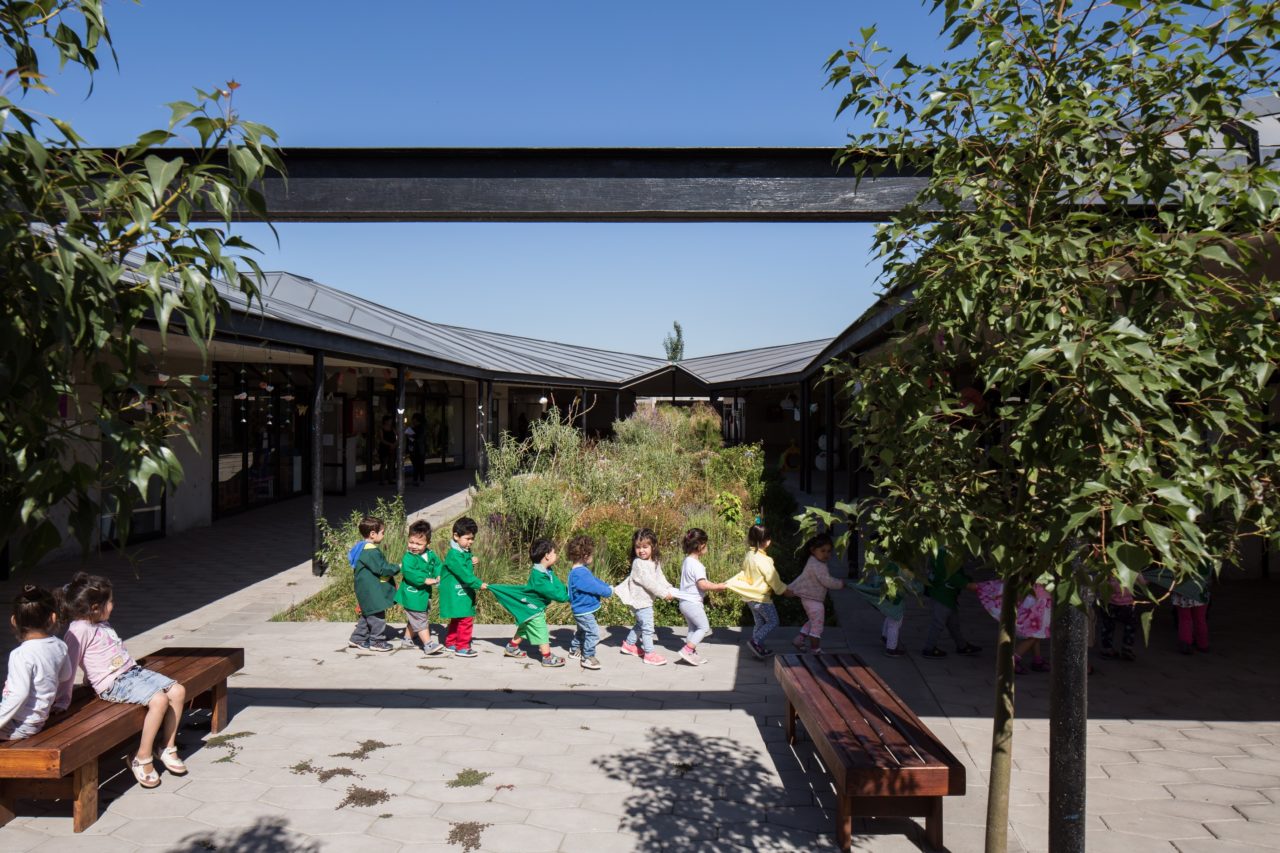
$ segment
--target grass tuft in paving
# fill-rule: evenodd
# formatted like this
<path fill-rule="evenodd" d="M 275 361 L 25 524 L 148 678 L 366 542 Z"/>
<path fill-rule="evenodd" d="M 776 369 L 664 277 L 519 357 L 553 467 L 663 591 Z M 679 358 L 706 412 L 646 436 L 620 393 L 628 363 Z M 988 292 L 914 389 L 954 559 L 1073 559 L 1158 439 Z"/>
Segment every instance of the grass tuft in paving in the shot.
<path fill-rule="evenodd" d="M 456 777 L 447 783 L 447 787 L 451 788 L 470 787 L 474 787 L 482 784 L 493 773 L 480 771 L 470 768 L 466 768 L 459 772 Z"/>

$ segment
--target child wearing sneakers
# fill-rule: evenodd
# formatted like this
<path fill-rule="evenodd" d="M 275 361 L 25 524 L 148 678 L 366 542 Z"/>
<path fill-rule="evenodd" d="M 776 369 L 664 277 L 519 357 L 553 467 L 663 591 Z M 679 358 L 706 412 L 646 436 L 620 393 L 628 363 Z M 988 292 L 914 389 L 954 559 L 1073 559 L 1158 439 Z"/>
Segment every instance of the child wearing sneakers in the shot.
<path fill-rule="evenodd" d="M 688 627 L 686 643 L 680 651 L 681 658 L 690 665 L 699 666 L 707 662 L 697 652 L 697 644 L 712 632 L 704 605 L 703 596 L 706 592 L 721 591 L 727 588 L 725 584 L 711 582 L 707 579 L 706 570 L 700 559 L 708 551 L 708 538 L 706 532 L 699 528 L 690 528 L 683 537 L 682 546 L 686 555 L 681 568 L 680 588 L 678 597 L 680 601 L 679 607 Z"/>
<path fill-rule="evenodd" d="M 754 629 L 747 641 L 749 649 L 758 660 L 763 660 L 774 653 L 763 645 L 767 637 L 779 624 L 777 610 L 772 600 L 774 594 L 793 596 L 779 576 L 773 560 L 766 552 L 771 543 L 771 537 L 758 518 L 748 531 L 748 549 L 744 558 L 742 570 L 726 582 L 725 586 L 742 597 L 746 601 L 754 620 Z"/>
<path fill-rule="evenodd" d="M 533 563 L 527 584 L 522 587 L 511 585 L 491 585 L 489 589 L 501 605 L 512 614 L 517 624 L 516 630 L 504 650 L 505 657 L 524 658 L 528 656 L 521 648 L 522 639 L 526 639 L 540 650 L 542 667 L 562 667 L 565 662 L 564 658 L 552 654 L 549 642 L 549 633 L 544 609 L 552 602 L 566 602 L 570 599 L 567 587 L 554 573 L 552 568 L 558 558 L 554 543 L 546 539 L 537 539 L 531 547 L 530 558 Z"/>
<path fill-rule="evenodd" d="M 423 519 L 409 526 L 407 541 L 407 552 L 403 557 L 401 567 L 403 581 L 395 593 L 395 600 L 404 610 L 407 622 L 405 640 L 411 644 L 415 636 L 420 639 L 424 654 L 430 656 L 441 654 L 445 651 L 443 644 L 435 641 L 431 636 L 428 615 L 430 607 L 431 587 L 439 584 L 442 562 L 434 552 L 429 550 L 432 530 L 431 524 Z"/>
<path fill-rule="evenodd" d="M 439 611 L 441 618 L 449 620 L 445 643 L 447 649 L 457 657 L 472 658 L 478 656 L 472 646 L 476 591 L 488 589 L 488 584 L 480 580 L 474 573 L 474 567 L 479 561 L 470 553 L 479 526 L 474 520 L 464 516 L 455 521 L 452 531 L 452 542 L 445 560 L 440 585 Z"/>
<path fill-rule="evenodd" d="M 612 596 L 613 588 L 597 578 L 589 569 L 593 559 L 594 543 L 590 537 L 578 536 L 569 541 L 567 548 L 567 554 L 573 566 L 568 576 L 568 586 L 570 601 L 577 627 L 569 652 L 569 657 L 580 659 L 582 668 L 596 670 L 602 668 L 595 654 L 599 638 L 599 629 L 595 615 L 601 604 L 601 599 Z"/>
<path fill-rule="evenodd" d="M 626 580 L 613 589 L 620 600 L 634 611 L 636 620 L 621 648 L 622 653 L 640 658 L 644 664 L 659 666 L 667 664 L 667 658 L 653 651 L 654 625 L 654 599 L 672 600 L 675 596 L 675 590 L 663 573 L 656 534 L 648 527 L 634 532 L 631 553 L 631 572 Z"/>
<path fill-rule="evenodd" d="M 372 516 L 365 516 L 357 526 L 363 540 L 350 550 L 349 559 L 353 568 L 353 577 L 356 597 L 360 612 L 355 628 L 349 639 L 348 647 L 379 652 L 389 652 L 393 648 L 385 639 L 386 627 L 385 612 L 395 600 L 394 576 L 399 573 L 399 567 L 387 560 L 378 547 L 386 534 L 382 520 Z"/>
<path fill-rule="evenodd" d="M 927 659 L 940 659 L 946 657 L 946 652 L 937 646 L 944 626 L 949 633 L 959 655 L 973 655 L 980 652 L 981 648 L 967 641 L 962 632 L 958 611 L 959 596 L 971 581 L 962 564 L 948 557 L 946 549 L 940 546 L 930 558 L 930 574 L 925 593 L 931 600 L 931 620 L 922 656 Z"/>
<path fill-rule="evenodd" d="M 834 544 L 831 535 L 820 533 L 810 538 L 803 546 L 809 556 L 801 573 L 788 587 L 800 600 L 808 619 L 793 642 L 798 651 L 808 650 L 815 654 L 821 652 L 821 638 L 824 632 L 825 616 L 825 602 L 830 591 L 842 588 L 845 584 L 845 580 L 835 578 L 831 575 L 827 565 L 833 551 Z"/>

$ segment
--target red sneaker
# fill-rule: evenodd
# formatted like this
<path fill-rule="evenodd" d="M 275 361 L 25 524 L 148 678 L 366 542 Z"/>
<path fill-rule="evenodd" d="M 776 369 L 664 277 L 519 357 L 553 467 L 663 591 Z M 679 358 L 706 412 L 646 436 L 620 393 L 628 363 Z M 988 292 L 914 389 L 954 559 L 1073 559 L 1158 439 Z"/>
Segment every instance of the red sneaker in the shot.
<path fill-rule="evenodd" d="M 628 643 L 624 641 L 621 646 L 620 651 L 622 654 L 634 656 L 638 657 L 642 657 L 640 650 L 636 645 Z"/>

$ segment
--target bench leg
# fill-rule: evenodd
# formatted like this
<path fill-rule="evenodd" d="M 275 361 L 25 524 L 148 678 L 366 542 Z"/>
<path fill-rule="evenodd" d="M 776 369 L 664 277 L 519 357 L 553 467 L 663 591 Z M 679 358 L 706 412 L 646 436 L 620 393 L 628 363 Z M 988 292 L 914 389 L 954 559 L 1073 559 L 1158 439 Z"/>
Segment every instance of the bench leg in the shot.
<path fill-rule="evenodd" d="M 210 691 L 210 696 L 212 713 L 211 720 L 211 733 L 216 734 L 224 728 L 227 722 L 227 685 L 225 680 L 213 685 Z"/>
<path fill-rule="evenodd" d="M 932 797 L 928 806 L 928 812 L 925 817 L 925 839 L 933 850 L 943 850 L 943 797 Z"/>
<path fill-rule="evenodd" d="M 851 850 L 852 838 L 853 804 L 852 799 L 848 797 L 841 797 L 839 801 L 839 808 L 837 820 L 837 841 L 840 849 L 846 853 Z"/>
<path fill-rule="evenodd" d="M 96 757 L 73 771 L 73 830 L 79 834 L 98 820 L 98 760 Z"/>
<path fill-rule="evenodd" d="M 786 708 L 786 734 L 788 744 L 794 745 L 796 738 L 796 713 L 795 708 L 788 700 Z"/>
<path fill-rule="evenodd" d="M 4 826 L 14 819 L 16 815 L 16 798 L 13 783 L 0 782 L 0 827 Z"/>

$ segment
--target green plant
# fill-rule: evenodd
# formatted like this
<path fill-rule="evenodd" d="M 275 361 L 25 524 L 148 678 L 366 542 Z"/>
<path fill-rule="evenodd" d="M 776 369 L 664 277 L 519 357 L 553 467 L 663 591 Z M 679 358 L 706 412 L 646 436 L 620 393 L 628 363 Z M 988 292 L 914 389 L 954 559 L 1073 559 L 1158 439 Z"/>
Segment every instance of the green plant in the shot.
<path fill-rule="evenodd" d="M 743 508 L 741 500 L 734 494 L 722 491 L 715 496 L 713 504 L 721 520 L 728 525 L 735 528 L 742 526 L 743 518 L 742 519 Z"/>
<path fill-rule="evenodd" d="M 1273 90 L 1280 71 L 1280 2 L 1135 0 L 1113 3 L 942 0 L 935 5 L 954 52 L 938 63 L 891 62 L 869 26 L 858 43 L 830 57 L 830 83 L 848 87 L 839 109 L 871 120 L 842 156 L 865 176 L 885 167 L 926 175 L 917 196 L 876 233 L 890 300 L 900 300 L 897 341 L 877 353 L 830 371 L 849 399 L 848 420 L 877 492 L 850 510 L 868 533 L 868 560 L 916 567 L 925 553 L 980 554 L 1005 581 L 1007 603 L 1041 579 L 1055 595 L 1055 628 L 1080 625 L 1083 603 L 1115 582 L 1128 589 L 1147 566 L 1165 567 L 1180 580 L 1202 576 L 1232 563 L 1243 535 L 1275 533 L 1280 438 L 1263 427 L 1275 391 L 1267 385 L 1280 355 L 1274 327 L 1280 296 L 1273 265 L 1280 225 L 1280 170 L 1251 150 L 1247 97 Z M 1013 735 L 1012 608 L 1001 619 L 986 849 L 1005 850 Z M 1073 804 L 1055 795 L 1050 824 L 1084 834 Z M 1075 659 L 1054 678 L 1079 678 L 1085 662 Z"/>
<path fill-rule="evenodd" d="M 172 486 L 184 475 L 171 444 L 192 439 L 189 425 L 203 414 L 207 376 L 161 376 L 168 335 L 183 335 L 203 356 L 225 302 L 217 281 L 250 302 L 256 296 L 259 271 L 249 243 L 229 233 L 233 217 L 267 215 L 257 184 L 270 170 L 283 171 L 271 128 L 242 120 L 233 106 L 234 81 L 172 104 L 168 128 L 144 132 L 133 143 L 114 150 L 88 148 L 68 122 L 32 111 L 10 92 L 51 91 L 40 62 L 55 59 L 94 75 L 102 49 L 114 54 L 101 0 L 43 0 L 3 3 L 0 22 L 5 88 L 0 91 L 0 258 L 6 289 L 0 312 L 0 542 L 12 543 L 11 559 L 18 569 L 32 566 L 71 533 L 86 551 L 99 542 L 103 513 L 114 516 L 116 541 L 127 541 L 132 507 L 146 496 L 154 478 Z M 155 352 L 134 329 L 147 321 L 158 326 L 163 346 Z"/>

